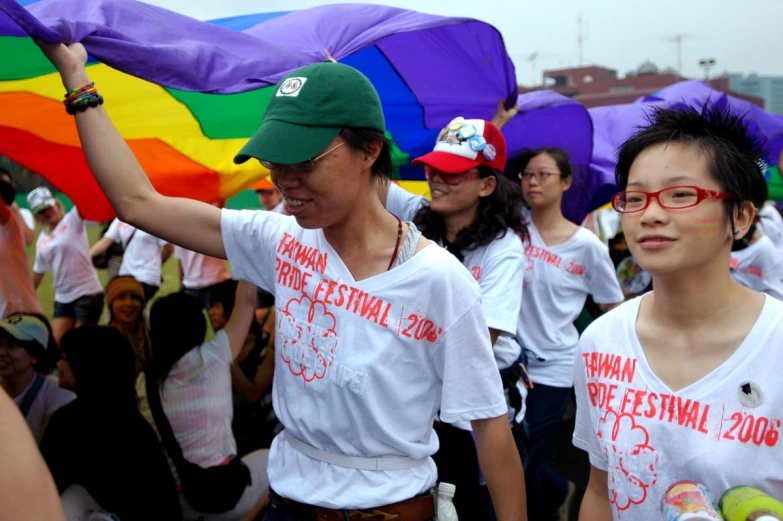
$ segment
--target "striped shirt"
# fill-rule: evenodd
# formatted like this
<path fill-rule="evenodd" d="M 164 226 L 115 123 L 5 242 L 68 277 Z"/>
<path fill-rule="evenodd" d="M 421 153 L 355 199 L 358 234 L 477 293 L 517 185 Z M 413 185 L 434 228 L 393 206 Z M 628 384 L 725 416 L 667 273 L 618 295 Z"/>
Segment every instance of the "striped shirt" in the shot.
<path fill-rule="evenodd" d="M 186 460 L 205 468 L 222 464 L 236 455 L 237 449 L 232 430 L 233 405 L 230 368 L 233 359 L 227 334 L 222 331 L 217 333 L 213 339 L 190 351 L 175 363 L 165 381 L 161 396 L 162 406 Z M 137 389 L 140 400 L 140 410 L 149 423 L 156 428 L 146 399 L 145 382 L 142 374 L 137 382 Z M 172 471 L 177 474 L 172 464 Z"/>

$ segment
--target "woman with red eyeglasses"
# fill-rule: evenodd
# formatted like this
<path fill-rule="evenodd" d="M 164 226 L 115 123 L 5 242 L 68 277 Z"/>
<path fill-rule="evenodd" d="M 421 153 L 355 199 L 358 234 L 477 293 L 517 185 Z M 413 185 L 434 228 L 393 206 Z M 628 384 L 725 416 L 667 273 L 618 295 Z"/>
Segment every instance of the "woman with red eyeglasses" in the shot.
<path fill-rule="evenodd" d="M 521 197 L 511 182 L 502 176 L 506 160 L 506 142 L 498 128 L 490 122 L 457 117 L 440 133 L 433 151 L 412 161 L 412 165 L 423 165 L 432 200 L 412 194 L 395 184 L 389 185 L 385 203 L 390 212 L 405 221 L 412 221 L 414 230 L 444 247 L 460 260 L 477 281 L 481 291 L 482 309 L 488 324 L 495 357 L 513 413 L 522 413 L 524 387 L 517 387 L 522 371 L 521 347 L 516 340 L 520 305 L 524 261 L 523 238 L 528 234 L 521 215 Z M 440 481 L 455 484 L 457 491 L 454 501 L 460 519 L 480 520 L 488 518 L 490 507 L 485 487 L 481 486 L 479 465 L 469 422 L 458 422 L 452 425 L 441 423 L 436 426 L 440 442 L 440 450 L 436 457 Z"/>
<path fill-rule="evenodd" d="M 708 105 L 700 113 L 692 109 L 662 109 L 652 114 L 651 123 L 621 146 L 616 173 L 620 192 L 613 197 L 613 207 L 621 213 L 623 230 L 635 260 L 653 279 L 653 291 L 629 301 L 591 324 L 582 336 L 574 373 L 578 407 L 574 444 L 588 453 L 592 467 L 579 521 L 647 521 L 660 518 L 662 501 L 670 485 L 683 479 L 703 483 L 717 498 L 732 486 L 747 485 L 778 498 L 783 497 L 783 452 L 780 439 L 783 417 L 783 386 L 780 382 L 783 329 L 783 303 L 733 282 L 727 268 L 733 243 L 746 235 L 767 195 L 767 186 L 756 161 L 762 151 L 739 116 Z"/>

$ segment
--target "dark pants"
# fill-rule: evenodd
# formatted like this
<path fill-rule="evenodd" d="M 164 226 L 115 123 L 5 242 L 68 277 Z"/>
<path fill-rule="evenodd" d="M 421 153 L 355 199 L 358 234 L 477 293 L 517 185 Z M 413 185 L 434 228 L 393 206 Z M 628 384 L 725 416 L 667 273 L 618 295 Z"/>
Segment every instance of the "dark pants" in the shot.
<path fill-rule="evenodd" d="M 459 429 L 448 424 L 436 423 L 435 428 L 440 444 L 439 450 L 433 457 L 438 469 L 438 481 L 452 484 L 456 486 L 456 491 L 453 502 L 460 520 L 483 521 L 490 519 L 491 503 L 486 485 L 481 485 L 482 479 L 474 440 L 471 432 Z"/>
<path fill-rule="evenodd" d="M 80 297 L 69 303 L 54 302 L 53 318 L 69 318 L 73 319 L 77 322 L 88 324 L 98 324 L 103 310 L 104 302 L 104 293 L 102 293 Z"/>
<path fill-rule="evenodd" d="M 214 286 L 214 285 L 202 288 L 184 288 L 184 293 L 194 297 L 198 299 L 202 304 L 203 308 L 208 312 L 210 307 L 210 299 Z"/>
<path fill-rule="evenodd" d="M 528 511 L 528 519 L 533 520 L 550 521 L 566 499 L 568 492 L 568 482 L 545 461 L 546 451 L 562 420 L 571 394 L 571 388 L 562 388 L 536 384 L 534 388 L 529 390 L 526 402 L 525 426 L 514 424 L 515 435 L 520 453 L 525 469 Z"/>
<path fill-rule="evenodd" d="M 315 509 L 311 507 L 302 509 L 290 506 L 279 496 L 272 490 L 267 504 L 263 521 L 321 521 L 316 518 Z M 342 519 L 339 521 L 349 521 L 357 519 L 356 514 L 352 519 L 348 510 L 342 510 Z M 437 521 L 437 510 L 436 515 L 428 521 Z M 430 494 L 434 494 L 433 490 Z"/>
<path fill-rule="evenodd" d="M 160 288 L 160 286 L 155 286 L 142 282 L 143 287 L 145 296 L 145 300 L 148 305 Z"/>

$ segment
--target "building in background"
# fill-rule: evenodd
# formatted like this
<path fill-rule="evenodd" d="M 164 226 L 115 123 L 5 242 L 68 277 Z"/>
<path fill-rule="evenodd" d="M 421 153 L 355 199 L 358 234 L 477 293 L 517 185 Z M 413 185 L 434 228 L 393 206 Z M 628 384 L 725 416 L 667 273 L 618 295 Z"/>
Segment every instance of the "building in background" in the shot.
<path fill-rule="evenodd" d="M 651 62 L 645 62 L 635 70 L 626 74 L 624 78 L 619 78 L 616 70 L 598 66 L 591 66 L 543 71 L 542 86 L 532 88 L 520 87 L 518 92 L 523 93 L 537 90 L 550 89 L 574 99 L 588 108 L 601 106 L 632 103 L 640 97 L 653 94 L 665 87 L 690 79 L 681 76 L 673 69 L 660 69 Z M 746 94 L 731 88 L 729 76 L 711 79 L 708 83 L 714 89 L 748 101 L 762 108 L 765 108 L 765 99 L 755 94 Z"/>
<path fill-rule="evenodd" d="M 741 75 L 729 75 L 729 86 L 732 91 L 738 92 L 747 95 L 758 97 L 763 99 L 765 103 L 765 110 L 771 113 L 783 115 L 783 76 L 761 76 L 752 74 L 746 77 Z"/>

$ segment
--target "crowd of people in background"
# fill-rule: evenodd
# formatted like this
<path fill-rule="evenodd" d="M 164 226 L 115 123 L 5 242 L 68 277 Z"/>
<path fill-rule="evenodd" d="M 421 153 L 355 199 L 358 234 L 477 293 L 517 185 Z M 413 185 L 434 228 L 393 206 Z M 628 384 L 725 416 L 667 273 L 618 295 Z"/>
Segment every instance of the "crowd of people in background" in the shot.
<path fill-rule="evenodd" d="M 768 203 L 757 147 L 740 120 L 716 108 L 663 110 L 620 150 L 613 210 L 620 217 L 608 239 L 564 218 L 561 204 L 575 177 L 567 152 L 554 145 L 508 157 L 502 128 L 517 112 L 501 106 L 493 121 L 456 117 L 440 133 L 432 152 L 412 161 L 423 167 L 431 198 L 414 195 L 389 180 L 391 165 L 380 104 L 371 83 L 349 66 L 323 62 L 295 72 L 309 80 L 298 97 L 273 97 L 261 129 L 236 160 L 259 159 L 272 175 L 255 189 L 266 212 L 225 210 L 221 203 L 193 205 L 157 195 L 128 150 L 108 168 L 93 156 L 93 170 L 120 217 L 104 225 L 102 236 L 90 246 L 84 219 L 41 186 L 26 196 L 38 233 L 33 260 L 25 254 L 35 234 L 16 202 L 13 178 L 0 171 L 0 383 L 22 414 L 53 478 L 67 519 L 256 520 L 308 519 L 314 513 L 380 510 L 413 521 L 435 519 L 435 481 L 456 484 L 455 507 L 461 520 L 569 520 L 575 508 L 575 484 L 557 473 L 548 460 L 550 445 L 565 416 L 576 407 L 575 445 L 589 454 L 590 478 L 580 520 L 656 519 L 661 507 L 633 492 L 693 475 L 717 488 L 736 478 L 762 485 L 780 484 L 781 457 L 749 444 L 714 447 L 709 459 L 741 459 L 751 471 L 716 469 L 707 460 L 692 463 L 688 449 L 705 441 L 700 426 L 683 433 L 674 422 L 656 422 L 656 399 L 677 395 L 719 408 L 736 400 L 738 378 L 751 372 L 772 420 L 783 395 L 777 376 L 783 292 L 783 217 Z M 315 117 L 280 151 L 272 139 L 294 105 Z M 343 114 L 339 128 L 317 109 L 305 89 L 329 89 Z M 81 130 L 121 142 L 101 112 L 90 109 L 76 118 Z M 173 253 L 179 267 L 179 292 L 161 296 L 162 267 Z M 35 291 L 50 271 L 55 294 L 51 319 L 44 317 Z M 62 45 L 46 52 L 62 72 L 77 58 Z M 586 309 L 595 321 L 581 337 L 575 324 Z M 647 433 L 644 443 L 620 435 L 634 431 Z M 617 275 L 627 268 L 634 288 Z M 105 288 L 96 269 L 109 271 Z M 146 201 L 141 211 L 127 201 Z"/>

